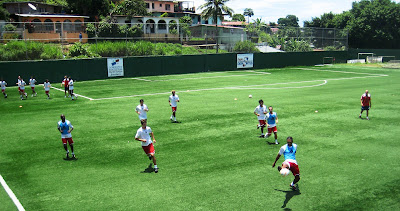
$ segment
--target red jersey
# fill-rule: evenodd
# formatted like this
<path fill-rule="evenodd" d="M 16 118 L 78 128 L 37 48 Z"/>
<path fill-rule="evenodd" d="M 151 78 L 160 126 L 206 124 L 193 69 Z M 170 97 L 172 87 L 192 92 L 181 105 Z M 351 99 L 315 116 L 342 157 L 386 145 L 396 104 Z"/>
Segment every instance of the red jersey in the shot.
<path fill-rule="evenodd" d="M 371 97 L 369 93 L 368 96 L 365 94 L 364 94 L 361 96 L 362 106 L 369 106 L 370 104 Z"/>
<path fill-rule="evenodd" d="M 66 88 L 67 86 L 68 88 L 69 80 L 67 79 L 63 79 L 63 82 L 62 82 Z"/>

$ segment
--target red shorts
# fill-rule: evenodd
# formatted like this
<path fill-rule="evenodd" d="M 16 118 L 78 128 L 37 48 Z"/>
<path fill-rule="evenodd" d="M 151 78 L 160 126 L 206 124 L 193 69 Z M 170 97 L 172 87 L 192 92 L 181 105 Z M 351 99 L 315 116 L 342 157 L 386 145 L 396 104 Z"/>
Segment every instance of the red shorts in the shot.
<path fill-rule="evenodd" d="M 290 166 L 289 170 L 291 171 L 294 176 L 299 175 L 300 175 L 299 168 L 297 164 L 290 162 L 289 161 Z"/>
<path fill-rule="evenodd" d="M 36 89 L 34 88 L 36 87 L 31 87 L 32 90 Z"/>
<path fill-rule="evenodd" d="M 20 89 L 20 92 L 25 93 L 25 89 Z"/>
<path fill-rule="evenodd" d="M 5 89 L 2 89 L 3 94 L 5 91 Z"/>
<path fill-rule="evenodd" d="M 150 144 L 147 146 L 142 146 L 143 149 L 146 154 L 154 154 L 155 152 L 154 147 L 152 142 L 151 144 Z"/>
<path fill-rule="evenodd" d="M 178 107 L 172 107 L 172 112 L 176 112 L 177 108 Z"/>
<path fill-rule="evenodd" d="M 50 93 L 48 92 L 50 91 L 45 91 L 46 94 Z"/>
<path fill-rule="evenodd" d="M 277 127 L 275 126 L 271 128 L 268 128 L 268 133 L 272 133 L 272 132 L 276 133 L 277 131 Z"/>
<path fill-rule="evenodd" d="M 67 144 L 67 140 L 69 144 L 73 144 L 74 143 L 72 139 L 73 138 L 62 138 L 62 140 L 63 144 Z"/>
<path fill-rule="evenodd" d="M 18 87 L 18 90 L 21 91 L 21 89 L 22 88 Z"/>
<path fill-rule="evenodd" d="M 258 120 L 259 122 L 260 127 L 261 126 L 265 126 L 266 125 L 266 121 L 264 120 Z"/>

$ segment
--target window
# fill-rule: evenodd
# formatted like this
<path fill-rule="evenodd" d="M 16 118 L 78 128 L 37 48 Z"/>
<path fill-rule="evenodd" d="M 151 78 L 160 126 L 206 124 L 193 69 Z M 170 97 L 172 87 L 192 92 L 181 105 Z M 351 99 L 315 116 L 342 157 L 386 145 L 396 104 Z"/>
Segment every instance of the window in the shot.
<path fill-rule="evenodd" d="M 152 3 L 152 9 L 155 9 L 155 5 L 156 4 Z"/>
<path fill-rule="evenodd" d="M 166 4 L 165 7 L 166 10 L 170 10 L 170 4 Z"/>
<path fill-rule="evenodd" d="M 149 3 L 146 3 L 146 8 L 150 8 Z"/>
<path fill-rule="evenodd" d="M 161 4 L 158 6 L 162 8 L 162 4 Z"/>
<path fill-rule="evenodd" d="M 75 27 L 75 32 L 81 32 L 83 27 L 82 26 L 82 22 L 80 20 L 76 20 L 74 21 L 75 25 L 74 23 Z"/>
<path fill-rule="evenodd" d="M 44 22 L 46 32 L 47 31 L 54 31 L 54 26 L 52 20 L 48 19 L 47 18 Z"/>

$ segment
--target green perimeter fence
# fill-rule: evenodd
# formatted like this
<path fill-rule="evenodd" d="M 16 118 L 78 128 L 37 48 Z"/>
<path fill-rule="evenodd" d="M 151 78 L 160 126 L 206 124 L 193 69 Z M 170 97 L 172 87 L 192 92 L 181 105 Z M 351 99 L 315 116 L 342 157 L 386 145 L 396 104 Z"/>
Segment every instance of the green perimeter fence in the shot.
<path fill-rule="evenodd" d="M 39 83 L 43 83 L 46 79 L 53 83 L 60 83 L 65 75 L 71 76 L 75 80 L 79 81 L 103 79 L 108 79 L 107 58 L 96 58 L 94 59 L 66 60 L 41 61 L 0 62 L 0 77 L 7 82 L 9 86 L 15 85 L 18 75 L 22 76 L 27 82 L 32 74 Z M 124 77 L 130 77 L 192 73 L 200 72 L 237 70 L 237 53 L 228 53 L 226 54 L 184 55 L 178 56 L 162 56 L 140 57 L 127 57 L 123 58 L 124 68 Z M 336 63 L 344 63 L 348 59 L 352 59 L 357 58 L 357 52 L 373 52 L 379 55 L 386 55 L 400 57 L 400 50 L 386 51 L 382 50 L 360 50 L 345 51 L 303 52 L 267 53 L 257 53 L 253 54 L 254 65 L 253 69 L 272 68 L 290 66 L 307 66 L 311 65 L 322 64 L 324 57 L 334 57 Z"/>

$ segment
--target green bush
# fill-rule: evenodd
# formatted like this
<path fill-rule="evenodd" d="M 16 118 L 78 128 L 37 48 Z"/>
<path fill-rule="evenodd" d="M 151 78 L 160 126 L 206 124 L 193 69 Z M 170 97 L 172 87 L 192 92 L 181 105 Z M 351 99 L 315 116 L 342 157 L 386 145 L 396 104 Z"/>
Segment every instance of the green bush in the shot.
<path fill-rule="evenodd" d="M 243 53 L 255 53 L 260 52 L 255 46 L 255 44 L 250 41 L 240 41 L 236 43 L 234 48 L 234 52 Z"/>
<path fill-rule="evenodd" d="M 17 27 L 12 24 L 7 24 L 3 26 L 4 31 L 11 32 L 16 31 Z"/>
<path fill-rule="evenodd" d="M 63 59 L 63 54 L 61 48 L 57 46 L 51 45 L 47 44 L 49 45 L 44 45 L 43 51 L 40 55 L 40 59 L 44 60 L 57 59 Z"/>
<path fill-rule="evenodd" d="M 0 46 L 0 61 L 9 61 L 32 60 L 37 60 L 41 59 L 45 60 L 52 59 L 62 59 L 63 57 L 62 50 L 58 47 L 50 44 L 46 44 L 38 42 L 13 41 L 12 41 Z"/>
<path fill-rule="evenodd" d="M 69 50 L 68 57 L 72 57 L 87 58 L 98 57 L 98 54 L 93 53 L 89 48 L 88 44 L 83 44 L 79 42 L 76 42 L 75 44 L 71 46 Z"/>

